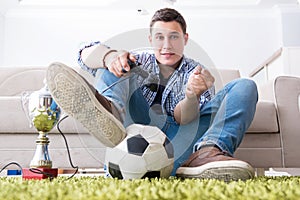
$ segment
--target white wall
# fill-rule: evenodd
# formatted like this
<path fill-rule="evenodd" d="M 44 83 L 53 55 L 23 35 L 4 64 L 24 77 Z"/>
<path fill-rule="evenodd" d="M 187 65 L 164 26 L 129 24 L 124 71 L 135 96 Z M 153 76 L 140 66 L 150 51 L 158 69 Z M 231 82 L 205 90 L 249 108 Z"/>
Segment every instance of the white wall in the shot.
<path fill-rule="evenodd" d="M 300 46 L 300 6 L 298 6 L 282 5 L 277 8 L 280 10 L 281 15 L 280 20 L 281 18 L 280 23 L 282 27 L 282 31 L 281 35 L 282 39 L 282 46 L 292 47 L 299 46 Z"/>
<path fill-rule="evenodd" d="M 282 75 L 296 76 L 300 77 L 300 47 L 287 47 L 289 48 L 284 48 L 283 47 L 281 56 L 273 62 L 268 65 L 267 68 L 267 76 L 268 80 L 274 79 L 276 77 Z"/>
<path fill-rule="evenodd" d="M 92 11 L 78 10 L 74 11 L 60 10 L 29 10 L 25 12 L 12 11 L 7 14 L 5 23 L 6 23 L 5 35 L 6 35 L 4 56 L 5 54 L 4 65 L 47 65 L 51 62 L 56 61 L 60 61 L 69 64 L 76 64 L 77 54 L 77 50 L 82 42 L 97 40 L 103 41 L 120 33 L 144 26 L 145 22 L 149 21 L 148 19 L 144 20 L 144 16 L 139 16 L 133 15 L 123 12 L 116 12 L 100 10 Z"/>
<path fill-rule="evenodd" d="M 3 16 L 0 12 L 0 66 L 2 65 L 4 58 L 3 59 L 4 51 L 4 25 L 5 21 L 4 14 Z"/>
<path fill-rule="evenodd" d="M 54 61 L 60 61 L 70 65 L 76 64 L 77 54 L 77 50 L 80 44 L 85 41 L 98 40 L 104 41 L 119 34 L 136 29 L 148 28 L 149 21 L 153 13 L 149 15 L 139 15 L 133 10 L 101 10 L 97 9 L 89 10 L 82 9 L 78 10 L 63 10 L 29 9 L 21 11 L 15 9 L 10 11 L 6 14 L 5 23 L 5 34 L 4 55 L 2 64 L 7 66 L 24 65 L 47 65 Z M 237 10 L 239 9 L 223 10 L 214 9 L 192 10 L 178 10 L 184 15 L 188 25 L 188 30 L 191 39 L 201 46 L 208 54 L 218 68 L 237 68 L 241 70 L 242 75 L 246 76 L 256 67 L 271 55 L 282 45 L 281 14 L 277 8 L 255 10 L 251 9 Z M 130 39 L 123 41 L 125 46 L 130 43 Z"/>
<path fill-rule="evenodd" d="M 231 68 L 240 69 L 242 75 L 247 75 L 256 67 L 277 50 L 280 46 L 278 30 L 278 15 L 273 10 L 265 11 L 255 11 L 251 10 L 249 11 L 231 11 L 210 13 L 210 15 L 194 16 L 190 18 L 191 23 L 190 30 L 192 30 L 191 37 L 196 39 L 207 52 L 218 68 Z"/>

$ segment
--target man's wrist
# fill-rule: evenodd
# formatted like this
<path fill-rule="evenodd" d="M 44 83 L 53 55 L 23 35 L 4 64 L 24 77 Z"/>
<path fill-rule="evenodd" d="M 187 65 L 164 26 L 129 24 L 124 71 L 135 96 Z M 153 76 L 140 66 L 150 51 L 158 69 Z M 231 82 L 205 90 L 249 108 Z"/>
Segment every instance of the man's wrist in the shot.
<path fill-rule="evenodd" d="M 194 100 L 192 101 L 196 100 L 201 101 L 199 100 L 201 95 L 199 95 L 199 96 L 194 93 L 194 92 L 190 90 L 186 90 L 185 94 L 185 98 L 188 100 Z"/>
<path fill-rule="evenodd" d="M 110 64 L 110 61 L 111 63 L 113 57 L 114 57 L 116 56 L 111 54 L 116 54 L 117 50 L 110 50 L 105 53 L 107 54 L 104 54 L 102 61 L 103 62 L 103 66 L 106 68 L 108 68 L 108 66 L 106 65 Z"/>
<path fill-rule="evenodd" d="M 104 67 L 104 60 L 105 56 L 113 51 L 117 51 L 115 50 L 113 50 L 108 47 L 104 45 L 98 44 L 82 50 L 81 55 L 82 60 L 84 64 L 90 68 L 99 68 Z"/>
<path fill-rule="evenodd" d="M 187 96 L 183 99 L 183 103 L 186 105 L 198 105 L 200 101 L 198 97 L 195 95 L 193 96 L 191 96 L 187 97 Z"/>

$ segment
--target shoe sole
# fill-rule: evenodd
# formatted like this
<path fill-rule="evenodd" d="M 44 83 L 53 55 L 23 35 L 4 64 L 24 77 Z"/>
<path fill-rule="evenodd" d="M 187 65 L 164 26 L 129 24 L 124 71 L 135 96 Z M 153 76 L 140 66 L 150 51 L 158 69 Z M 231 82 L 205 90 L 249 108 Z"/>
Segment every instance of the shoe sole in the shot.
<path fill-rule="evenodd" d="M 197 167 L 182 167 L 178 168 L 176 172 L 176 176 L 183 178 L 190 178 L 211 179 L 216 179 L 225 181 L 225 182 L 241 180 L 246 181 L 244 180 L 250 179 L 254 177 L 254 169 L 247 163 L 242 161 L 236 160 L 233 160 L 229 161 L 219 161 L 211 162 L 201 166 Z"/>
<path fill-rule="evenodd" d="M 82 77 L 75 71 L 69 67 L 61 63 L 53 63 L 48 68 L 46 77 L 49 90 L 53 98 L 63 111 L 74 118 L 82 124 L 89 132 L 91 134 L 107 147 L 113 147 L 120 143 L 125 138 L 126 134 L 125 128 L 120 121 L 115 118 L 112 114 L 103 107 L 96 98 L 95 94 L 83 77 Z"/>

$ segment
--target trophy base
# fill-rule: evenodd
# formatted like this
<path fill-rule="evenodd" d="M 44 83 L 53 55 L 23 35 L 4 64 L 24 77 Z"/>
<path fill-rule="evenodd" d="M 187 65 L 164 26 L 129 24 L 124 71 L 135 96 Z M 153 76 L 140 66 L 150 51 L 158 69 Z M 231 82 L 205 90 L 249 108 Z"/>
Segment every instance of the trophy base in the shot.
<path fill-rule="evenodd" d="M 58 173 L 58 168 L 33 168 L 39 170 L 36 172 L 31 171 L 30 168 L 23 168 L 22 171 L 22 175 L 23 179 L 34 179 L 38 180 L 50 178 L 54 178 L 57 177 Z"/>

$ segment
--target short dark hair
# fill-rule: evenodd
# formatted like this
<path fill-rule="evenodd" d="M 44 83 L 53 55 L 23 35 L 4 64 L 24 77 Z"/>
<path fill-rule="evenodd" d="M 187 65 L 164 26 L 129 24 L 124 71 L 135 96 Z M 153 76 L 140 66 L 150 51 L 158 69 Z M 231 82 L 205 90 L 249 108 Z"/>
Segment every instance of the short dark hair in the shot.
<path fill-rule="evenodd" d="M 181 27 L 184 34 L 186 33 L 186 23 L 183 17 L 177 10 L 170 8 L 162 8 L 164 9 L 157 10 L 153 16 L 150 23 L 150 33 L 152 32 L 152 28 L 155 22 L 159 21 L 168 22 L 175 21 L 179 23 Z"/>

